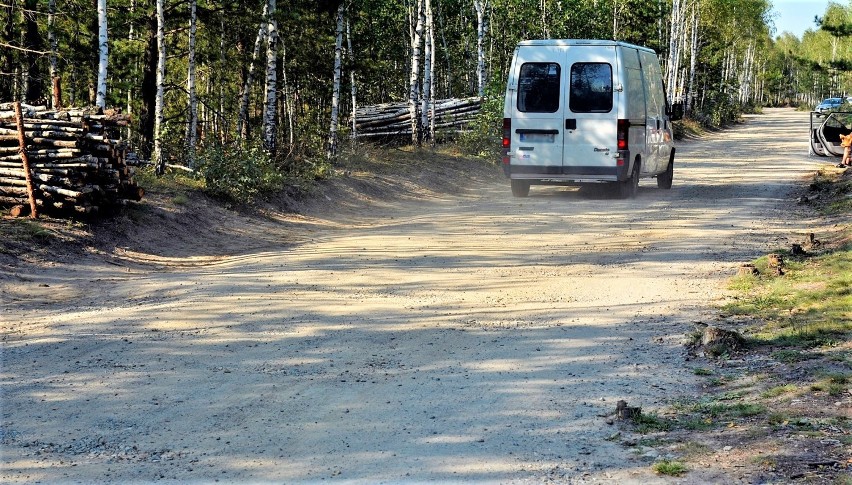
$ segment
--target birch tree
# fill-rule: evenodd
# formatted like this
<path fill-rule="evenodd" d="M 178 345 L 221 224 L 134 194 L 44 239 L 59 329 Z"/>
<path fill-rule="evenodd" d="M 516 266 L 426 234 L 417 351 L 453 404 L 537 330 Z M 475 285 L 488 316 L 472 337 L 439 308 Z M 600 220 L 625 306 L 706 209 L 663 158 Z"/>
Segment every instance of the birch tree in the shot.
<path fill-rule="evenodd" d="M 276 148 L 276 136 L 277 132 L 276 113 L 276 102 L 277 98 L 276 94 L 277 82 L 277 39 L 278 41 L 276 14 L 276 0 L 267 0 L 267 35 L 266 33 L 267 45 L 266 82 L 265 95 L 266 100 L 263 121 L 263 143 L 265 151 L 271 156 L 274 156 Z"/>
<path fill-rule="evenodd" d="M 98 34 L 99 56 L 97 84 L 96 104 L 100 109 L 105 109 L 106 105 L 107 77 L 108 53 L 109 50 L 108 45 L 107 8 L 106 0 L 97 0 L 98 28 Z"/>
<path fill-rule="evenodd" d="M 700 15 L 699 3 L 696 1 L 693 7 L 692 14 L 691 39 L 690 46 L 690 67 L 689 72 L 688 95 L 684 109 L 685 114 L 691 114 L 694 103 L 695 83 L 696 70 L 699 47 L 699 36 L 698 34 Z"/>
<path fill-rule="evenodd" d="M 432 42 L 433 36 L 431 35 L 432 21 L 431 0 L 424 0 L 424 7 L 425 27 L 423 36 L 424 38 L 424 52 L 423 57 L 424 61 L 423 82 L 423 86 L 421 100 L 421 125 L 425 131 L 424 138 L 428 140 L 432 139 L 433 135 L 429 121 L 430 109 L 430 103 L 433 98 L 432 94 L 433 88 L 433 67 L 432 63 L 433 59 L 433 47 Z"/>
<path fill-rule="evenodd" d="M 196 33 L 197 25 L 196 8 L 197 0 L 189 0 L 189 19 L 188 60 L 187 87 L 188 97 L 188 122 L 186 140 L 188 163 L 189 167 L 194 167 L 195 163 L 196 138 L 198 119 L 197 99 L 196 90 Z"/>
<path fill-rule="evenodd" d="M 673 0 L 670 24 L 669 51 L 666 66 L 667 70 L 666 77 L 666 85 L 668 92 L 669 104 L 674 104 L 677 97 L 676 89 L 677 85 L 680 55 L 682 25 L 681 0 Z"/>
<path fill-rule="evenodd" d="M 357 107 L 357 89 L 355 71 L 355 62 L 351 36 L 350 23 L 349 19 L 347 17 L 346 24 L 347 55 L 350 65 L 350 70 L 351 106 L 351 129 L 350 136 L 353 141 L 357 138 L 356 119 L 355 115 Z"/>
<path fill-rule="evenodd" d="M 336 156 L 338 140 L 338 126 L 339 108 L 342 62 L 342 48 L 344 25 L 344 5 L 342 1 L 337 9 L 335 54 L 334 59 L 333 82 L 331 113 L 331 119 L 326 158 L 330 161 Z"/>
<path fill-rule="evenodd" d="M 165 158 L 162 152 L 162 127 L 164 119 L 163 115 L 164 107 L 164 91 L 166 59 L 165 28 L 164 0 L 156 0 L 156 7 L 157 29 L 156 33 L 157 51 L 156 88 L 154 122 L 154 147 L 152 160 L 156 167 L 156 172 L 162 175 L 165 171 Z"/>
<path fill-rule="evenodd" d="M 268 27 L 269 15 L 268 13 L 269 3 L 264 3 L 262 20 L 256 36 L 253 51 L 248 70 L 241 90 L 240 103 L 237 124 L 237 136 L 244 141 L 248 135 L 247 127 L 248 109 L 251 88 L 254 81 L 255 67 L 259 56 L 261 47 L 266 38 Z"/>
<path fill-rule="evenodd" d="M 476 12 L 477 20 L 477 75 L 478 97 L 484 97 L 485 93 L 486 73 L 486 69 L 484 43 L 485 34 L 487 29 L 487 11 L 489 7 L 489 0 L 473 0 L 474 8 Z"/>
<path fill-rule="evenodd" d="M 423 0 L 415 0 L 416 7 L 411 19 L 412 25 L 414 25 L 411 41 L 411 66 L 409 80 L 409 112 L 411 119 L 412 141 L 414 145 L 419 146 L 421 142 L 421 121 L 418 115 L 419 87 L 419 74 L 421 51 L 422 36 L 424 19 L 423 12 Z"/>
<path fill-rule="evenodd" d="M 430 77 L 430 114 L 429 118 L 430 122 L 429 126 L 430 142 L 433 147 L 436 141 L 435 136 L 435 126 L 436 120 L 435 103 L 436 93 L 435 80 L 436 56 L 437 47 L 435 40 L 434 18 L 432 14 L 431 5 L 431 0 L 430 1 L 429 15 L 427 19 L 427 25 L 431 47 L 431 53 L 430 68 L 431 72 Z"/>

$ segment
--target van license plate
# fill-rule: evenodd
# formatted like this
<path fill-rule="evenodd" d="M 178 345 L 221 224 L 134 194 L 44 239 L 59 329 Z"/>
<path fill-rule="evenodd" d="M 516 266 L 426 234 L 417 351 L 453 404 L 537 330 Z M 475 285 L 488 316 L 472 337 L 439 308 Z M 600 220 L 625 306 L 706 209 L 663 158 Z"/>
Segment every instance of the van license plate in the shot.
<path fill-rule="evenodd" d="M 520 141 L 524 142 L 541 143 L 554 143 L 555 139 L 555 134 L 529 133 L 520 133 Z"/>

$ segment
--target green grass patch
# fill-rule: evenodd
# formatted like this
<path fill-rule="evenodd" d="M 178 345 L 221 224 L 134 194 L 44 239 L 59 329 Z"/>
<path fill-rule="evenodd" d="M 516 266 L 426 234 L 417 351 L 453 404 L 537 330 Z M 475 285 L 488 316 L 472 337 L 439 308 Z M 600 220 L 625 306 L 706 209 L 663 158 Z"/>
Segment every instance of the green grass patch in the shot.
<path fill-rule="evenodd" d="M 788 262 L 783 276 L 777 276 L 766 270 L 766 257 L 758 259 L 754 264 L 762 272 L 759 277 L 748 276 L 735 278 L 730 287 L 745 294 L 736 301 L 726 306 L 725 311 L 735 314 L 756 316 L 765 324 L 750 334 L 750 345 L 775 345 L 785 347 L 809 348 L 836 344 L 847 340 L 852 334 L 852 248 L 844 248 L 802 261 L 797 261 L 785 254 L 785 258 Z M 791 357 L 794 349 L 787 349 L 786 357 Z"/>
<path fill-rule="evenodd" d="M 788 385 L 778 386 L 767 389 L 761 393 L 761 398 L 775 398 L 785 394 L 794 392 L 798 389 L 797 385 L 789 384 Z"/>
<path fill-rule="evenodd" d="M 661 417 L 654 413 L 650 413 L 648 414 L 642 414 L 635 416 L 632 420 L 635 426 L 636 432 L 644 434 L 661 431 L 669 431 L 674 428 L 675 422 L 672 420 L 667 418 Z"/>
<path fill-rule="evenodd" d="M 661 475 L 674 476 L 680 476 L 686 473 L 688 469 L 685 464 L 679 461 L 663 460 L 652 465 L 652 469 L 657 473 Z"/>
<path fill-rule="evenodd" d="M 782 349 L 771 354 L 774 359 L 780 362 L 791 364 L 813 359 L 819 358 L 818 354 L 797 349 Z"/>
<path fill-rule="evenodd" d="M 703 368 L 694 368 L 693 371 L 694 375 L 703 376 L 709 376 L 713 374 L 713 371 L 709 369 Z"/>
<path fill-rule="evenodd" d="M 850 384 L 852 381 L 852 376 L 840 373 L 829 373 L 823 378 L 811 385 L 811 390 L 815 392 L 826 392 L 829 396 L 836 397 L 843 395 L 852 388 Z"/>
<path fill-rule="evenodd" d="M 24 245 L 33 244 L 42 244 L 57 236 L 36 221 L 25 219 L 10 219 L 8 220 L 0 220 L 0 252 L 7 253 L 11 249 L 7 245 L 13 242 Z"/>

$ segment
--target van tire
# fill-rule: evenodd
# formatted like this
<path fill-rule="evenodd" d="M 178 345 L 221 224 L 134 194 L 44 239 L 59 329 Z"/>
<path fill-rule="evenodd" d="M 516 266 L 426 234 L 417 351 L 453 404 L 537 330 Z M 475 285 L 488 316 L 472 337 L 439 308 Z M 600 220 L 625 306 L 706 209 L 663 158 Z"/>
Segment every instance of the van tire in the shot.
<path fill-rule="evenodd" d="M 530 182 L 521 180 L 511 180 L 511 189 L 513 197 L 526 197 L 529 195 L 530 187 Z"/>
<path fill-rule="evenodd" d="M 672 148 L 668 165 L 665 171 L 657 176 L 657 184 L 658 188 L 667 190 L 672 188 L 673 178 L 673 171 L 675 154 L 675 150 L 676 149 Z"/>
<path fill-rule="evenodd" d="M 617 196 L 622 199 L 635 198 L 638 192 L 638 184 L 640 176 L 640 161 L 638 158 L 634 163 L 630 178 L 620 182 L 616 182 L 615 187 Z"/>

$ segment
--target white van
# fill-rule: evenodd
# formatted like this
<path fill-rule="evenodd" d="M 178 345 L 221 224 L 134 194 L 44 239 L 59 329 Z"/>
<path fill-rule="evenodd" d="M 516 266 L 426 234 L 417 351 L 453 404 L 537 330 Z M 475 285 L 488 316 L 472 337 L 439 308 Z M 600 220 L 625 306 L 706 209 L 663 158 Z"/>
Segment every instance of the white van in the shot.
<path fill-rule="evenodd" d="M 503 136 L 503 166 L 506 176 L 511 179 L 512 195 L 526 198 L 532 185 L 575 185 L 609 183 L 621 198 L 635 197 L 639 178 L 656 177 L 658 187 L 668 190 L 672 186 L 675 149 L 672 140 L 672 127 L 657 55 L 650 49 L 617 41 L 573 40 L 532 40 L 520 42 L 515 50 L 509 74 L 504 109 Z"/>

